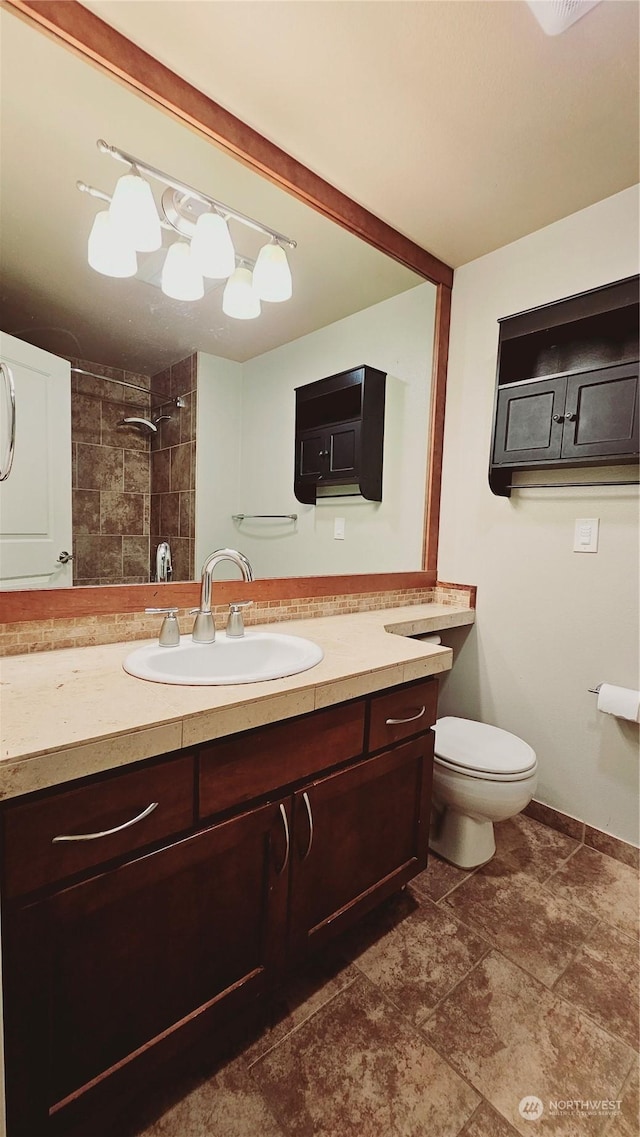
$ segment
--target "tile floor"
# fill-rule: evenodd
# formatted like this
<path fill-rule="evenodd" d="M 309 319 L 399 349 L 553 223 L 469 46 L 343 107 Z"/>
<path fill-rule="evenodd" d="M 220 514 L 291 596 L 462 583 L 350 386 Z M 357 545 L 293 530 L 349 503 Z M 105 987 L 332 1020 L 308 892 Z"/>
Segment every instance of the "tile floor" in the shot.
<path fill-rule="evenodd" d="M 489 864 L 469 874 L 432 856 L 428 869 L 383 905 L 286 986 L 264 1011 L 264 1022 L 240 1053 L 205 1079 L 180 1086 L 143 1125 L 122 1122 L 117 1137 L 361 1137 L 527 1137 L 536 1133 L 565 1137 L 638 1137 L 638 872 L 525 815 L 497 826 L 497 854 Z M 520 1099 L 535 1097 L 544 1104 L 542 1116 L 534 1121 L 519 1114 Z M 621 1103 L 606 1115 L 592 1106 L 602 1100 Z M 591 1104 L 551 1109 L 554 1101 Z"/>

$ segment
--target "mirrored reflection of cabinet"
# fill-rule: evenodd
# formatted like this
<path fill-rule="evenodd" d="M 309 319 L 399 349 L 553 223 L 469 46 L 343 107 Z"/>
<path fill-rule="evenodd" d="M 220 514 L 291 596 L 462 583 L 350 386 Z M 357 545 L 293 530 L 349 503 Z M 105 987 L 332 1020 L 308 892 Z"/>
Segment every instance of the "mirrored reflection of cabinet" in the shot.
<path fill-rule="evenodd" d="M 382 481 L 385 391 L 386 374 L 376 369 L 363 365 L 296 389 L 296 421 L 294 490 L 297 500 L 307 504 L 315 504 L 319 491 L 338 496 L 347 493 L 359 494 L 370 500 L 382 501 Z"/>
<path fill-rule="evenodd" d="M 498 357 L 498 371 L 489 484 L 494 493 L 509 497 L 512 470 L 627 464 L 639 461 L 638 429 L 638 277 L 634 277 L 501 320 Z"/>

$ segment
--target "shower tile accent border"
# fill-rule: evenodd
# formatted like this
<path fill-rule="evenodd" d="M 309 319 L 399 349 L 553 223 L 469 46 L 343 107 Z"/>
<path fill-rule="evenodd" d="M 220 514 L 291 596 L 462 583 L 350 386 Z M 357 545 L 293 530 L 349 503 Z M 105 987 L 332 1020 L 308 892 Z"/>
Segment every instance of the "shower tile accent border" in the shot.
<path fill-rule="evenodd" d="M 533 799 L 524 810 L 524 814 L 546 825 L 579 841 L 585 845 L 621 863 L 636 869 L 640 869 L 640 849 L 634 845 L 589 825 L 584 822 Z"/>
<path fill-rule="evenodd" d="M 154 637 L 158 630 L 158 617 L 136 612 L 101 615 L 91 615 L 0 624 L 0 656 L 49 651 L 62 648 L 86 646 Z M 429 588 L 387 590 L 256 602 L 245 614 L 245 624 L 253 625 L 280 620 L 292 620 L 344 614 L 432 602 L 452 605 L 467 604 L 474 606 L 475 588 L 448 584 Z M 178 612 L 183 634 L 191 630 L 193 619 L 186 607 Z M 221 604 L 212 608 L 220 624 L 226 615 L 229 605 Z"/>

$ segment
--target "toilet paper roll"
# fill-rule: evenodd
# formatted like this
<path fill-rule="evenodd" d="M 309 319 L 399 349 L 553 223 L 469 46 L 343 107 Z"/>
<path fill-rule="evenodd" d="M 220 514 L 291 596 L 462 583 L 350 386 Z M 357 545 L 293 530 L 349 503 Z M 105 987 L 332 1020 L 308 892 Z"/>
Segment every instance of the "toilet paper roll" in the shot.
<path fill-rule="evenodd" d="M 430 643 L 436 645 L 440 645 L 442 641 L 440 635 L 426 635 L 420 637 L 423 642 Z"/>
<path fill-rule="evenodd" d="M 598 695 L 597 710 L 634 722 L 640 722 L 640 691 L 603 683 L 600 687 Z"/>

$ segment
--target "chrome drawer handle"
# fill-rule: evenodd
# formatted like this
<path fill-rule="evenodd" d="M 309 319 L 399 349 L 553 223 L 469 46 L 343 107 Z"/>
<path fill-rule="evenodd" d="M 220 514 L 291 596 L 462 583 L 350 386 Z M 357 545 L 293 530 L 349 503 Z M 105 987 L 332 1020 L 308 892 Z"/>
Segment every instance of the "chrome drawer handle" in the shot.
<path fill-rule="evenodd" d="M 309 839 L 307 849 L 302 857 L 302 861 L 306 860 L 310 854 L 313 842 L 314 830 L 312 813 L 309 798 L 307 792 L 305 791 L 302 796 L 306 809 L 308 818 L 309 830 Z"/>
<path fill-rule="evenodd" d="M 120 832 L 132 826 L 141 821 L 151 814 L 157 807 L 159 803 L 153 802 L 138 815 L 117 827 L 104 831 L 85 834 L 69 835 L 60 835 L 53 838 L 51 843 L 64 842 L 87 841 L 109 836 Z"/>
<path fill-rule="evenodd" d="M 397 725 L 409 723 L 419 719 L 426 713 L 426 707 L 424 704 L 418 713 L 408 718 L 390 718 L 386 719 L 386 725 Z"/>
<path fill-rule="evenodd" d="M 285 806 L 281 803 L 279 807 L 279 810 L 283 825 L 286 843 L 285 850 L 285 854 L 282 866 L 277 872 L 279 876 L 284 872 L 289 862 L 290 846 L 290 839 L 288 821 Z"/>

